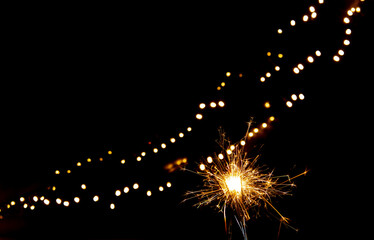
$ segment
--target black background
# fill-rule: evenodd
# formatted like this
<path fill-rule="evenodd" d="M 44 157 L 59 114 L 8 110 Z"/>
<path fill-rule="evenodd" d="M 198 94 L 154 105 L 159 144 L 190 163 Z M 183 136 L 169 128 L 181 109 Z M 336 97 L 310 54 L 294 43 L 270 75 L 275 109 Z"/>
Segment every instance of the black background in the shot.
<path fill-rule="evenodd" d="M 325 3 L 314 23 L 302 24 L 299 19 L 306 13 L 308 5 L 299 1 L 264 1 L 243 5 L 221 4 L 220 6 L 141 4 L 115 6 L 90 4 L 75 6 L 20 6 L 10 9 L 9 17 L 4 21 L 2 52 L 3 64 L 1 94 L 2 118 L 1 139 L 1 202 L 9 201 L 23 194 L 29 194 L 53 183 L 69 186 L 82 178 L 99 186 L 96 191 L 105 192 L 135 179 L 156 185 L 170 177 L 161 170 L 164 164 L 180 157 L 188 157 L 190 170 L 204 157 L 217 149 L 218 127 L 222 126 L 234 141 L 240 138 L 246 129 L 246 122 L 253 115 L 259 124 L 264 113 L 261 106 L 265 99 L 271 98 L 279 120 L 263 140 L 263 162 L 279 174 L 288 173 L 294 175 L 307 169 L 311 170 L 308 175 L 297 180 L 294 195 L 277 201 L 280 211 L 292 220 L 291 225 L 301 230 L 297 233 L 290 229 L 282 228 L 280 239 L 310 239 L 360 234 L 354 223 L 361 218 L 362 210 L 356 209 L 364 194 L 365 172 L 371 159 L 365 154 L 370 140 L 370 82 L 372 10 L 370 3 L 364 3 L 360 16 L 353 17 L 351 43 L 340 63 L 333 63 L 332 57 L 342 45 L 345 26 L 340 22 L 350 2 L 336 1 Z M 166 239 L 226 239 L 222 215 L 208 208 L 198 209 L 191 207 L 194 202 L 181 204 L 183 193 L 195 187 L 201 180 L 186 171 L 170 175 L 176 186 L 168 191 L 148 198 L 139 193 L 124 201 L 113 214 L 105 206 L 62 209 L 42 209 L 35 214 L 19 213 L 7 220 L 0 220 L 2 234 L 6 236 L 70 237 L 78 235 L 82 239 L 121 237 L 139 239 L 159 237 Z M 132 165 L 131 160 L 148 146 L 148 142 L 157 143 L 190 125 L 194 128 L 190 138 L 154 158 L 152 162 L 139 168 Z M 54 179 L 54 169 L 68 168 L 80 160 L 90 157 L 106 156 L 104 168 L 94 167 L 71 179 Z M 248 234 L 250 239 L 276 239 L 279 221 L 264 217 L 248 223 Z M 285 52 L 286 66 L 266 88 L 257 81 L 271 63 L 265 52 L 278 49 Z M 194 119 L 198 104 L 219 98 L 222 93 L 227 104 L 222 112 L 213 111 L 198 125 Z M 316 50 L 320 49 L 323 56 L 300 73 L 302 80 L 288 79 L 293 76 L 288 70 Z M 282 98 L 289 97 L 293 89 L 302 89 L 307 99 L 290 110 L 283 107 Z M 298 19 L 296 29 L 284 38 L 277 37 L 276 29 L 289 24 L 291 18 Z M 114 164 L 125 156 L 130 168 L 123 171 Z M 227 83 L 223 93 L 215 90 L 223 80 Z M 225 71 L 232 71 L 233 77 L 226 79 Z M 105 154 L 110 149 L 115 153 L 110 157 Z M 234 238 L 240 238 L 239 232 L 234 232 Z M 236 77 L 243 72 L 243 78 Z"/>

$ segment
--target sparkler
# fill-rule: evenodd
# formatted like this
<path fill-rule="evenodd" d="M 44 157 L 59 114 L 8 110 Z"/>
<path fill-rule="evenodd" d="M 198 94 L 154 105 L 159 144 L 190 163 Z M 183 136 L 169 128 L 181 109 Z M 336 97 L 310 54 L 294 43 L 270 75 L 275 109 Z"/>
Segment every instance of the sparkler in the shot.
<path fill-rule="evenodd" d="M 289 219 L 285 217 L 276 209 L 272 203 L 272 198 L 279 196 L 290 195 L 290 189 L 296 185 L 291 180 L 307 173 L 306 171 L 292 178 L 287 175 L 279 176 L 274 176 L 273 172 L 258 164 L 259 154 L 252 158 L 247 157 L 247 153 L 245 147 L 249 130 L 251 125 L 252 119 L 248 125 L 248 129 L 244 138 L 238 143 L 232 145 L 225 137 L 225 134 L 221 131 L 219 144 L 226 153 L 217 155 L 215 163 L 201 163 L 200 168 L 201 171 L 195 172 L 203 177 L 203 185 L 199 190 L 187 192 L 185 200 L 196 198 L 200 201 L 193 206 L 199 207 L 208 205 L 218 208 L 220 212 L 223 212 L 226 232 L 231 236 L 231 224 L 227 224 L 228 214 L 233 215 L 240 228 L 244 238 L 247 239 L 246 226 L 246 222 L 252 217 L 256 217 L 260 215 L 262 209 L 272 210 L 280 220 L 280 227 L 282 223 L 288 225 Z M 286 178 L 283 182 L 281 178 Z"/>

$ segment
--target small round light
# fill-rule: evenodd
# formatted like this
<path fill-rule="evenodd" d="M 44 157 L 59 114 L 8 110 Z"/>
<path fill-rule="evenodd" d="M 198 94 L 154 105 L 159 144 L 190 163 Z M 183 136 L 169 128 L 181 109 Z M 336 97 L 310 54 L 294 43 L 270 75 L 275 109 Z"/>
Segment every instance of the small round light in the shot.
<path fill-rule="evenodd" d="M 299 95 L 299 99 L 302 100 L 306 99 L 305 98 L 304 94 L 300 93 Z"/>
<path fill-rule="evenodd" d="M 64 201 L 63 204 L 65 207 L 69 207 L 70 204 L 69 201 Z"/>
<path fill-rule="evenodd" d="M 120 196 L 121 195 L 121 191 L 120 190 L 116 190 L 115 193 L 116 196 Z"/>
<path fill-rule="evenodd" d="M 214 102 L 211 102 L 210 105 L 211 108 L 214 108 L 218 105 Z"/>
<path fill-rule="evenodd" d="M 172 185 L 171 182 L 167 182 L 166 185 L 169 189 Z"/>
<path fill-rule="evenodd" d="M 202 162 L 199 166 L 199 169 L 202 171 L 204 171 L 206 168 L 204 164 Z"/>
<path fill-rule="evenodd" d="M 206 104 L 204 103 L 200 103 L 199 106 L 200 109 L 204 109 L 206 106 Z"/>
<path fill-rule="evenodd" d="M 114 210 L 115 208 L 115 204 L 113 203 L 110 204 L 110 209 Z"/>
<path fill-rule="evenodd" d="M 174 138 L 170 138 L 170 142 L 173 143 L 177 142 L 176 141 L 176 139 Z"/>
<path fill-rule="evenodd" d="M 139 185 L 140 184 L 136 183 L 134 184 L 133 185 L 133 189 L 136 189 L 134 190 L 139 189 Z"/>
<path fill-rule="evenodd" d="M 78 197 L 74 197 L 74 201 L 75 203 L 79 203 L 80 202 L 80 198 Z"/>
<path fill-rule="evenodd" d="M 317 50 L 316 49 L 315 55 L 318 57 L 322 56 L 321 55 L 321 51 Z"/>
<path fill-rule="evenodd" d="M 291 108 L 293 105 L 291 101 L 287 101 L 286 103 L 287 107 Z"/>
<path fill-rule="evenodd" d="M 147 196 L 149 197 L 153 194 L 152 193 L 149 189 L 147 192 Z"/>
<path fill-rule="evenodd" d="M 125 187 L 123 191 L 125 192 L 123 193 L 128 193 L 130 191 L 129 187 Z"/>
<path fill-rule="evenodd" d="M 296 94 L 292 94 L 291 97 L 292 100 L 295 101 L 297 100 L 297 95 Z"/>
<path fill-rule="evenodd" d="M 226 104 L 222 101 L 219 101 L 218 104 L 220 107 L 224 107 L 225 105 Z"/>
<path fill-rule="evenodd" d="M 314 62 L 314 58 L 312 56 L 308 56 L 307 60 L 309 63 L 313 63 Z"/>
<path fill-rule="evenodd" d="M 99 196 L 95 195 L 93 198 L 94 203 L 95 202 L 98 202 L 99 200 Z"/>
<path fill-rule="evenodd" d="M 295 26 L 296 25 L 296 21 L 295 20 L 291 20 L 290 23 L 291 26 Z"/>
<path fill-rule="evenodd" d="M 223 158 L 224 160 L 224 156 L 221 152 L 219 155 L 218 153 L 218 158 L 222 160 Z"/>
<path fill-rule="evenodd" d="M 199 120 L 201 120 L 203 117 L 203 115 L 201 114 L 196 114 L 196 118 Z"/>
<path fill-rule="evenodd" d="M 166 144 L 164 143 L 162 143 L 161 146 L 161 148 L 165 149 L 166 148 Z"/>
<path fill-rule="evenodd" d="M 207 162 L 210 163 L 214 162 L 213 161 L 213 158 L 210 156 L 207 157 Z"/>
<path fill-rule="evenodd" d="M 82 184 L 81 187 L 81 189 L 85 190 L 87 188 L 85 184 Z"/>
<path fill-rule="evenodd" d="M 160 186 L 159 189 L 160 192 L 164 191 L 164 187 L 162 186 Z"/>

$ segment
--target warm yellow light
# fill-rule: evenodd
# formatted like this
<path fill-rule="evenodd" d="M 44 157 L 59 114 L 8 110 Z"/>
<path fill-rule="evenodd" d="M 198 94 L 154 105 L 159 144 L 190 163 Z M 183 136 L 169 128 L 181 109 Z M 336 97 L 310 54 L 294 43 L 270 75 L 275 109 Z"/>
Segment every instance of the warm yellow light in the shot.
<path fill-rule="evenodd" d="M 315 7 L 314 6 L 310 6 L 309 9 L 309 10 L 311 13 L 315 12 Z"/>
<path fill-rule="evenodd" d="M 64 201 L 63 204 L 66 208 L 67 207 L 70 205 L 69 201 Z"/>
<path fill-rule="evenodd" d="M 211 102 L 210 105 L 211 108 L 214 108 L 218 105 L 214 102 Z"/>
<path fill-rule="evenodd" d="M 30 210 L 34 210 L 35 208 L 35 206 L 33 204 L 31 207 L 30 205 Z"/>
<path fill-rule="evenodd" d="M 307 60 L 309 63 L 313 63 L 314 62 L 314 58 L 312 56 L 308 56 Z"/>
<path fill-rule="evenodd" d="M 254 136 L 253 132 L 251 132 L 247 135 L 250 137 L 253 137 Z"/>
<path fill-rule="evenodd" d="M 81 166 L 81 162 L 77 162 L 77 166 L 80 167 Z"/>
<path fill-rule="evenodd" d="M 70 174 L 71 172 L 71 170 L 69 168 L 67 171 L 67 174 Z"/>
<path fill-rule="evenodd" d="M 343 42 L 343 44 L 347 46 L 350 45 L 350 41 L 347 39 L 346 38 Z"/>
<path fill-rule="evenodd" d="M 81 187 L 81 189 L 85 190 L 87 188 L 85 184 L 82 184 Z"/>
<path fill-rule="evenodd" d="M 291 101 L 287 101 L 286 103 L 287 107 L 291 108 L 293 105 Z"/>
<path fill-rule="evenodd" d="M 125 159 L 122 159 L 121 162 L 121 164 L 125 164 Z"/>
<path fill-rule="evenodd" d="M 324 0 L 319 0 L 319 4 L 323 4 L 324 2 Z"/>
<path fill-rule="evenodd" d="M 306 22 L 307 22 L 309 18 L 308 15 L 304 15 L 303 17 L 303 21 Z"/>
<path fill-rule="evenodd" d="M 92 159 L 91 158 L 87 158 L 87 162 L 92 162 Z"/>
<path fill-rule="evenodd" d="M 315 19 L 317 17 L 317 13 L 315 12 L 314 11 L 311 15 L 311 18 Z"/>
<path fill-rule="evenodd" d="M 139 156 L 135 159 L 138 161 L 141 161 L 142 158 Z"/>
<path fill-rule="evenodd" d="M 272 115 L 269 119 L 270 121 L 274 121 L 275 119 L 274 115 L 273 117 Z"/>
<path fill-rule="evenodd" d="M 348 16 L 352 16 L 353 14 L 354 13 L 350 10 L 348 10 L 347 13 Z"/>
<path fill-rule="evenodd" d="M 266 77 L 270 78 L 271 77 L 271 73 L 269 72 L 267 72 L 266 75 Z"/>
<path fill-rule="evenodd" d="M 304 94 L 300 93 L 299 95 L 299 99 L 302 100 L 306 99 L 305 98 Z"/>
<path fill-rule="evenodd" d="M 102 162 L 103 160 L 102 156 L 101 158 L 100 156 L 99 161 Z"/>
<path fill-rule="evenodd" d="M 56 202 L 59 206 L 62 202 L 63 201 L 59 198 L 58 199 L 57 197 Z"/>
<path fill-rule="evenodd" d="M 200 109 L 204 109 L 206 106 L 206 104 L 204 103 L 200 103 L 199 106 Z"/>
<path fill-rule="evenodd" d="M 95 202 L 98 202 L 99 200 L 99 196 L 95 195 L 93 198 L 94 203 Z"/>
<path fill-rule="evenodd" d="M 350 19 L 347 17 L 346 16 L 343 20 L 343 21 L 345 24 L 349 24 L 350 23 Z"/>
<path fill-rule="evenodd" d="M 232 154 L 232 150 L 229 149 L 226 151 L 228 155 L 231 155 Z"/>
<path fill-rule="evenodd" d="M 346 29 L 346 33 L 345 31 L 346 35 L 351 35 L 352 33 L 351 29 Z"/>
<path fill-rule="evenodd" d="M 108 153 L 108 155 L 112 155 L 113 152 L 109 150 Z"/>
<path fill-rule="evenodd" d="M 253 129 L 254 133 L 258 133 L 259 131 L 259 129 L 257 128 L 255 128 Z"/>
<path fill-rule="evenodd" d="M 162 186 L 160 186 L 159 189 L 160 192 L 164 191 L 164 187 Z"/>
<path fill-rule="evenodd" d="M 214 162 L 213 161 L 213 158 L 210 156 L 207 157 L 207 162 L 210 163 Z"/>
<path fill-rule="evenodd" d="M 115 204 L 113 203 L 110 204 L 110 209 L 114 210 L 115 208 Z"/>
<path fill-rule="evenodd" d="M 157 147 L 156 149 L 155 147 L 153 150 L 154 153 L 157 153 L 158 151 Z"/>
<path fill-rule="evenodd" d="M 316 49 L 315 55 L 318 57 L 322 56 L 321 55 L 321 51 L 317 50 Z"/>
<path fill-rule="evenodd" d="M 129 187 L 125 187 L 123 191 L 125 192 L 123 193 L 127 193 L 131 190 L 130 189 Z"/>
<path fill-rule="evenodd" d="M 226 83 L 225 82 L 221 82 L 221 86 L 224 87 L 225 87 Z"/>
<path fill-rule="evenodd" d="M 45 197 L 43 196 L 41 196 L 40 199 L 42 201 L 44 201 Z"/>
<path fill-rule="evenodd" d="M 24 197 L 20 197 L 20 202 L 24 202 L 25 200 L 25 198 Z"/>
<path fill-rule="evenodd" d="M 50 200 L 46 199 L 44 199 L 43 203 L 48 206 L 50 204 Z"/>
<path fill-rule="evenodd" d="M 52 191 L 55 191 L 56 189 L 56 187 L 54 185 L 52 188 Z"/>
<path fill-rule="evenodd" d="M 361 12 L 361 8 L 360 7 L 356 7 L 356 11 L 357 13 Z"/>
<path fill-rule="evenodd" d="M 199 169 L 202 171 L 204 171 L 206 168 L 204 164 L 202 162 L 199 166 Z"/>
<path fill-rule="evenodd" d="M 79 203 L 80 202 L 80 198 L 78 197 L 74 197 L 74 201 L 75 203 Z"/>
<path fill-rule="evenodd" d="M 171 182 L 167 182 L 166 185 L 169 189 L 172 185 Z"/>
<path fill-rule="evenodd" d="M 296 21 L 295 20 L 291 20 L 290 23 L 291 26 L 295 26 L 296 25 Z"/>
<path fill-rule="evenodd" d="M 176 141 L 176 139 L 174 138 L 170 138 L 170 142 L 173 143 L 177 142 Z"/>
<path fill-rule="evenodd" d="M 267 109 L 271 107 L 271 106 L 269 102 L 265 102 L 264 106 L 266 107 L 264 108 L 268 108 Z"/>
<path fill-rule="evenodd" d="M 279 29 L 277 30 L 278 34 L 282 34 L 283 32 L 283 30 L 281 29 Z"/>
<path fill-rule="evenodd" d="M 293 70 L 293 71 L 295 74 L 299 74 L 300 72 L 299 68 L 295 67 Z"/>
<path fill-rule="evenodd" d="M 147 196 L 151 197 L 150 196 L 152 195 L 152 193 L 149 189 L 147 192 Z"/>
<path fill-rule="evenodd" d="M 339 55 L 342 56 L 344 55 L 344 51 L 340 49 L 338 52 Z"/>
<path fill-rule="evenodd" d="M 279 53 L 278 56 L 278 58 L 283 58 L 283 54 L 281 53 Z"/>
<path fill-rule="evenodd" d="M 162 143 L 161 146 L 161 148 L 165 149 L 166 148 L 166 144 L 164 143 Z"/>
<path fill-rule="evenodd" d="M 218 104 L 220 107 L 224 107 L 225 105 L 226 104 L 222 101 L 219 101 Z"/>
<path fill-rule="evenodd" d="M 38 201 L 38 197 L 37 196 L 33 196 L 33 201 L 36 202 Z"/>
<path fill-rule="evenodd" d="M 333 57 L 333 59 L 335 62 L 339 62 L 340 61 L 340 57 L 336 55 Z"/>
<path fill-rule="evenodd" d="M 141 155 L 142 156 L 144 157 L 146 154 L 146 152 L 142 152 Z"/>
<path fill-rule="evenodd" d="M 242 188 L 242 185 L 240 176 L 229 176 L 225 181 L 228 189 L 231 193 L 232 192 L 240 193 Z"/>
<path fill-rule="evenodd" d="M 274 70 L 275 68 L 275 71 L 280 71 L 280 67 L 279 66 L 275 66 Z"/>
<path fill-rule="evenodd" d="M 59 175 L 60 173 L 59 169 L 58 171 L 57 169 L 55 172 L 56 175 Z"/>
<path fill-rule="evenodd" d="M 232 76 L 231 75 L 231 72 L 227 72 L 226 75 L 228 77 Z"/>
<path fill-rule="evenodd" d="M 23 203 L 23 208 L 25 208 L 25 210 L 28 206 L 28 204 L 26 202 L 24 205 Z"/>
<path fill-rule="evenodd" d="M 267 126 L 267 123 L 263 123 L 262 126 L 263 128 L 267 128 L 268 124 Z"/>
<path fill-rule="evenodd" d="M 121 195 L 121 191 L 120 190 L 116 190 L 115 193 L 116 196 L 120 196 Z"/>
<path fill-rule="evenodd" d="M 191 132 L 192 130 L 191 126 L 190 128 L 189 126 L 187 129 L 188 132 Z"/>
<path fill-rule="evenodd" d="M 224 156 L 221 152 L 219 155 L 218 153 L 218 158 L 222 160 L 223 158 L 224 160 Z"/>
<path fill-rule="evenodd" d="M 305 69 L 304 68 L 303 64 L 300 63 L 300 65 L 299 63 L 297 67 L 301 70 Z"/>
<path fill-rule="evenodd" d="M 265 80 L 265 77 L 261 77 L 260 80 L 261 82 L 265 82 L 266 78 Z"/>
<path fill-rule="evenodd" d="M 136 183 L 134 184 L 133 185 L 133 189 L 136 189 L 134 190 L 139 189 L 139 185 L 140 184 Z"/>
<path fill-rule="evenodd" d="M 180 132 L 182 133 L 179 133 L 179 137 L 182 138 L 184 137 L 184 133 Z"/>
<path fill-rule="evenodd" d="M 292 94 L 291 97 L 292 100 L 295 101 L 297 100 L 297 95 L 296 94 Z"/>
<path fill-rule="evenodd" d="M 271 57 L 269 56 L 271 56 L 271 52 L 267 52 L 267 56 Z"/>
<path fill-rule="evenodd" d="M 196 114 L 196 118 L 199 120 L 201 120 L 203 117 L 203 115 L 201 114 Z"/>
<path fill-rule="evenodd" d="M 232 151 L 236 148 L 235 145 L 231 145 L 230 147 L 230 151 L 231 149 Z"/>

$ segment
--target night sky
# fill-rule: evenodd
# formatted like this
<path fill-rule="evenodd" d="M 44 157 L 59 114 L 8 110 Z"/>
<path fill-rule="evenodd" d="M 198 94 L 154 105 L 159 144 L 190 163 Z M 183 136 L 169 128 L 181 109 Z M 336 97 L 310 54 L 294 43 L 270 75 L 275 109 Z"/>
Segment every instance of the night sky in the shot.
<path fill-rule="evenodd" d="M 1 103 L 2 109 L 0 180 L 0 208 L 22 196 L 44 193 L 49 186 L 57 186 L 61 195 L 68 197 L 75 193 L 70 190 L 84 182 L 95 187 L 83 196 L 81 204 L 66 208 L 54 206 L 37 209 L 33 212 L 21 210 L 3 214 L 5 219 L 0 219 L 0 236 L 16 239 L 28 236 L 50 239 L 58 238 L 107 239 L 226 239 L 222 214 L 210 208 L 194 209 L 194 201 L 182 203 L 184 193 L 197 187 L 202 179 L 192 173 L 180 171 L 169 174 L 162 167 L 179 158 L 188 158 L 188 169 L 195 170 L 202 159 L 220 150 L 215 141 L 219 138 L 218 128 L 222 127 L 233 142 L 239 140 L 245 132 L 250 118 L 258 125 L 270 114 L 276 116 L 276 122 L 252 143 L 259 149 L 261 145 L 262 163 L 279 174 L 296 175 L 308 168 L 309 173 L 295 181 L 294 195 L 273 201 L 300 232 L 282 227 L 279 239 L 296 239 L 337 238 L 351 234 L 360 234 L 352 220 L 361 218 L 361 210 L 356 209 L 360 183 L 362 169 L 368 169 L 369 157 L 365 157 L 371 115 L 369 86 L 372 49 L 372 1 L 361 4 L 362 13 L 352 16 L 350 41 L 340 62 L 336 63 L 331 58 L 341 48 L 347 26 L 341 22 L 347 10 L 354 1 L 327 1 L 321 6 L 312 1 L 317 8 L 318 19 L 304 23 L 300 20 L 312 3 L 297 0 L 279 1 L 270 0 L 243 5 L 204 6 L 178 3 L 172 6 L 164 4 L 98 5 L 61 6 L 19 7 L 11 9 L 3 30 Z M 111 211 L 107 203 L 114 190 L 136 181 L 153 187 L 171 180 L 173 187 L 147 198 L 142 190 L 116 200 L 116 209 Z M 279 221 L 265 213 L 262 217 L 248 222 L 248 239 L 277 239 Z M 202 121 L 196 120 L 199 103 L 225 100 L 225 108 L 207 109 Z M 152 154 L 152 149 L 183 131 L 186 136 L 157 154 Z M 293 108 L 286 108 L 285 101 L 295 92 L 305 93 L 305 100 L 295 102 Z M 264 83 L 258 81 L 270 67 L 278 64 L 283 67 Z M 320 49 L 323 55 L 312 64 L 307 64 L 305 58 Z M 104 196 L 96 206 L 85 199 L 94 193 Z M 72 169 L 72 176 L 54 176 L 55 169 Z M 306 68 L 298 75 L 293 74 L 292 69 L 302 61 Z M 138 165 L 135 159 L 144 150 L 148 155 Z M 263 109 L 265 100 L 272 103 L 271 109 Z M 78 160 L 86 165 L 81 169 L 74 167 Z M 290 28 L 289 19 L 297 20 L 296 27 Z M 240 233 L 234 229 L 234 239 L 241 239 Z M 280 51 L 286 56 L 281 60 L 275 57 Z M 227 83 L 221 91 L 216 91 L 221 82 Z M 282 35 L 276 33 L 277 28 L 285 29 Z M 92 158 L 92 165 L 87 165 L 86 158 Z M 188 126 L 193 127 L 191 134 L 185 131 Z M 121 159 L 126 159 L 125 165 L 118 164 Z M 271 57 L 265 56 L 268 51 L 273 52 Z"/>

